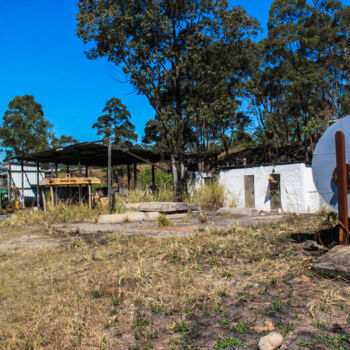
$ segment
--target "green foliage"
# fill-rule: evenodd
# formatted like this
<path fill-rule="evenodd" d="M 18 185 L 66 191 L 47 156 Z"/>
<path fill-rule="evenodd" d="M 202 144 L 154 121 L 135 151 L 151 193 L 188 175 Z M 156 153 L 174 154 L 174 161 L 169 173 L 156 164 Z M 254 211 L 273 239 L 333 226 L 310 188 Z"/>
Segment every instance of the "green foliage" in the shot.
<path fill-rule="evenodd" d="M 9 103 L 8 107 L 3 116 L 3 121 L 0 130 L 1 145 L 6 150 L 6 158 L 16 155 L 16 156 L 28 153 L 47 149 L 49 144 L 49 140 L 51 136 L 50 131 L 51 125 L 44 117 L 42 106 L 34 100 L 33 95 L 25 95 L 23 96 L 17 96 Z"/>
<path fill-rule="evenodd" d="M 242 341 L 232 336 L 228 336 L 228 337 L 216 341 L 216 343 L 214 347 L 215 350 L 224 350 L 233 349 L 238 346 L 241 345 L 242 345 Z"/>
<path fill-rule="evenodd" d="M 112 98 L 106 102 L 106 105 L 102 112 L 106 113 L 99 117 L 97 122 L 93 124 L 93 128 L 97 128 L 98 130 L 97 135 L 103 136 L 103 140 L 116 143 L 119 147 L 128 147 L 132 146 L 132 142 L 137 140 L 137 136 L 134 131 L 135 131 L 135 126 L 128 120 L 132 117 L 124 104 L 117 98 Z"/>
<path fill-rule="evenodd" d="M 51 141 L 51 148 L 56 148 L 65 147 L 74 144 L 78 143 L 78 141 L 72 137 L 70 136 L 63 135 L 59 138 L 58 138 L 54 136 Z"/>
<path fill-rule="evenodd" d="M 228 2 L 223 0 L 189 1 L 171 1 L 164 0 L 142 4 L 133 0 L 119 1 L 103 0 L 99 1 L 79 0 L 78 35 L 86 43 L 93 44 L 87 55 L 91 60 L 102 56 L 121 67 L 138 93 L 143 94 L 156 112 L 156 126 L 152 125 L 152 133 L 161 138 L 162 143 L 171 154 L 173 179 L 178 199 L 182 199 L 185 177 L 183 170 L 185 152 L 198 143 L 192 136 L 192 128 L 196 129 L 195 134 L 200 135 L 202 127 L 205 135 L 215 126 L 218 130 L 219 124 L 214 119 L 223 110 L 228 121 L 223 129 L 236 120 L 232 116 L 237 110 L 240 83 L 247 77 L 250 58 L 246 53 L 254 46 L 250 38 L 256 34 L 258 23 L 247 15 L 242 7 L 228 9 Z"/>
<path fill-rule="evenodd" d="M 172 225 L 172 221 L 171 220 L 167 218 L 165 214 L 160 214 L 158 217 L 157 221 L 158 223 L 158 227 L 160 228 L 167 227 Z"/>
<path fill-rule="evenodd" d="M 256 55 L 256 67 L 250 81 L 247 85 L 247 95 L 250 100 L 249 108 L 257 119 L 258 127 L 256 135 L 261 143 L 272 145 L 281 145 L 293 142 L 307 140 L 312 146 L 318 136 L 326 129 L 328 120 L 346 115 L 349 111 L 349 78 L 350 58 L 347 48 L 347 43 L 349 39 L 349 7 L 343 7 L 340 2 L 334 0 L 309 2 L 305 0 L 275 0 L 272 4 L 269 12 L 268 37 L 261 41 L 258 46 L 261 55 Z"/>
<path fill-rule="evenodd" d="M 154 176 L 155 174 L 155 185 L 158 186 L 164 187 L 165 186 L 171 187 L 172 183 L 172 176 L 171 174 L 161 170 L 155 169 Z M 152 171 L 151 167 L 148 167 L 138 173 L 138 182 L 141 186 L 142 187 L 150 187 L 152 184 Z"/>

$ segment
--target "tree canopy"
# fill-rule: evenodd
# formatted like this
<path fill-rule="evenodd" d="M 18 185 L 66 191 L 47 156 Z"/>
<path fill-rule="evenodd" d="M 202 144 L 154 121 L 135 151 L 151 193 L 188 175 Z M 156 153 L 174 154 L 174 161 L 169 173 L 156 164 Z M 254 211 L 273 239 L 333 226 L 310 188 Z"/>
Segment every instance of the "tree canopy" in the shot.
<path fill-rule="evenodd" d="M 133 142 L 137 140 L 137 136 L 134 131 L 135 131 L 135 127 L 130 121 L 131 116 L 125 105 L 117 98 L 112 98 L 106 102 L 106 106 L 103 110 L 104 114 L 98 118 L 97 122 L 93 124 L 93 128 L 97 128 L 98 130 L 97 135 L 102 136 L 105 141 L 109 142 L 113 142 L 122 147 L 128 147 L 132 146 Z"/>
<path fill-rule="evenodd" d="M 3 121 L 0 130 L 0 134 L 1 144 L 6 153 L 6 158 L 21 155 L 32 152 L 43 150 L 49 148 L 49 141 L 52 135 L 50 131 L 51 125 L 44 117 L 42 106 L 34 100 L 33 95 L 25 95 L 23 96 L 17 96 L 9 103 L 8 107 L 3 116 Z"/>
<path fill-rule="evenodd" d="M 159 1 L 107 0 L 94 1 L 88 0 L 79 0 L 78 27 L 77 33 L 86 43 L 90 42 L 94 47 L 87 52 L 88 58 L 106 57 L 110 61 L 121 67 L 138 93 L 143 94 L 155 110 L 157 121 L 162 128 L 167 149 L 170 153 L 174 183 L 178 199 L 181 199 L 185 178 L 184 157 L 187 148 L 192 146 L 187 143 L 186 129 L 193 128 L 198 136 L 202 125 L 193 121 L 199 118 L 196 106 L 205 105 L 209 90 L 221 95 L 223 89 L 227 91 L 227 95 L 235 99 L 238 85 L 247 74 L 248 52 L 253 44 L 250 38 L 255 34 L 258 28 L 258 23 L 247 15 L 244 9 L 240 7 L 230 9 L 227 2 L 222 0 L 185 1 L 181 0 L 173 1 L 163 0 Z M 210 79 L 214 76 L 212 54 L 216 55 L 218 67 L 222 66 L 222 73 L 212 87 Z M 237 104 L 228 104 L 230 111 Z M 200 93 L 204 90 L 208 91 L 205 96 Z M 221 107 L 226 106 L 224 101 Z"/>

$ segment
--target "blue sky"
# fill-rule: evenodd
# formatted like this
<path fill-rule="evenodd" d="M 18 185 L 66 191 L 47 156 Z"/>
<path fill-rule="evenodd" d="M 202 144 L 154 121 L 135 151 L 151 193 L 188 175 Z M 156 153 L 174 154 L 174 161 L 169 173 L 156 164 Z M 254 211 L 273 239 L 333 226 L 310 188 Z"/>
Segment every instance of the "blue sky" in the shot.
<path fill-rule="evenodd" d="M 96 130 L 91 127 L 101 113 L 107 100 L 113 97 L 119 97 L 128 108 L 132 116 L 132 121 L 139 136 L 143 135 L 145 123 L 154 116 L 154 112 L 144 97 L 136 94 L 132 86 L 128 84 L 120 69 L 109 63 L 104 59 L 92 60 L 87 59 L 84 54 L 85 47 L 81 39 L 76 37 L 76 22 L 77 6 L 75 0 L 0 0 L 0 75 L 1 79 L 0 90 L 0 117 L 2 117 L 10 102 L 16 95 L 32 94 L 37 102 L 42 104 L 45 116 L 54 126 L 53 130 L 58 137 L 63 134 L 72 136 L 81 141 L 90 141 L 97 140 Z M 249 15 L 255 17 L 260 21 L 265 32 L 268 13 L 272 0 L 229 0 L 232 6 L 241 5 L 246 9 Z M 342 2 L 348 6 L 350 0 Z"/>

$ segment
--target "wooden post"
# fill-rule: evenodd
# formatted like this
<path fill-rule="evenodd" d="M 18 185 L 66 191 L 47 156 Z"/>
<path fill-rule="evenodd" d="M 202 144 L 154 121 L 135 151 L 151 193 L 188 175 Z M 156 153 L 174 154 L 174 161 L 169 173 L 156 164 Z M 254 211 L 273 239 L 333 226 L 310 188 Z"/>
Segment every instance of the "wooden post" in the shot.
<path fill-rule="evenodd" d="M 130 168 L 130 164 L 127 164 L 127 172 L 128 188 L 128 192 L 130 189 L 130 183 L 131 177 Z"/>
<path fill-rule="evenodd" d="M 156 190 L 155 189 L 155 168 L 153 164 L 152 166 L 152 191 Z"/>
<path fill-rule="evenodd" d="M 55 202 L 56 206 L 58 202 L 58 188 L 59 187 L 55 186 Z M 55 166 L 55 177 L 58 178 L 58 165 L 56 161 Z"/>
<path fill-rule="evenodd" d="M 47 212 L 46 201 L 45 191 L 44 188 L 42 192 L 41 191 L 42 195 L 43 207 L 45 213 Z"/>
<path fill-rule="evenodd" d="M 347 245 L 349 244 L 349 232 L 348 209 L 347 190 L 348 186 L 347 173 L 346 157 L 345 146 L 345 137 L 343 131 L 337 131 L 335 135 L 336 153 L 337 178 L 338 194 L 338 211 L 340 228 L 339 229 L 339 238 L 340 244 Z"/>
<path fill-rule="evenodd" d="M 90 176 L 88 174 L 88 165 L 86 165 L 85 172 L 85 177 L 86 177 Z"/>
<path fill-rule="evenodd" d="M 138 164 L 134 163 L 134 189 L 136 189 L 137 185 L 137 165 Z"/>
<path fill-rule="evenodd" d="M 110 214 L 112 211 L 112 143 L 109 143 L 108 146 L 108 161 L 107 174 L 108 192 L 108 208 Z"/>
<path fill-rule="evenodd" d="M 37 182 L 36 187 L 36 195 L 37 203 L 37 207 L 40 208 L 40 189 L 39 185 L 40 179 L 40 172 L 39 174 L 40 169 L 39 162 L 37 162 L 37 169 L 36 176 L 37 174 L 36 178 Z"/>
<path fill-rule="evenodd" d="M 92 207 L 92 204 L 91 191 L 92 193 L 91 188 L 91 184 L 88 184 L 88 197 L 89 209 L 93 208 Z"/>
<path fill-rule="evenodd" d="M 22 203 L 23 209 L 25 204 L 24 197 L 24 168 L 23 161 L 21 161 L 21 191 L 22 199 Z"/>
<path fill-rule="evenodd" d="M 70 191 L 69 184 L 67 184 L 67 200 L 69 203 L 70 199 Z M 68 177 L 69 173 L 69 164 L 67 164 L 66 166 L 67 172 L 66 174 Z"/>
<path fill-rule="evenodd" d="M 54 196 L 53 191 L 53 187 L 51 184 L 50 189 L 50 193 L 51 205 L 54 206 Z"/>
<path fill-rule="evenodd" d="M 80 178 L 82 175 L 81 164 L 79 161 L 78 166 L 78 174 Z"/>
<path fill-rule="evenodd" d="M 8 197 L 11 202 L 12 192 L 11 194 L 12 182 L 11 165 L 10 161 L 8 164 Z"/>
<path fill-rule="evenodd" d="M 83 185 L 79 184 L 79 203 L 81 203 L 82 197 L 82 186 Z"/>

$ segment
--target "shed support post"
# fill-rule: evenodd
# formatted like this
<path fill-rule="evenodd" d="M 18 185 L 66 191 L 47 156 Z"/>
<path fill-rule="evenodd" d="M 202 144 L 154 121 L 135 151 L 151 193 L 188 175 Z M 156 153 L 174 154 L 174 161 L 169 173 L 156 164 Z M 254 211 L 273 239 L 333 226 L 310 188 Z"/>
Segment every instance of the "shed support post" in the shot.
<path fill-rule="evenodd" d="M 81 177 L 82 175 L 81 163 L 79 161 L 78 166 L 78 176 Z"/>
<path fill-rule="evenodd" d="M 68 183 L 67 186 L 67 200 L 70 201 L 70 189 Z M 69 176 L 69 164 L 67 164 L 66 167 L 67 171 L 66 175 Z"/>
<path fill-rule="evenodd" d="M 155 189 L 155 168 L 153 164 L 152 166 L 152 191 L 156 190 Z"/>
<path fill-rule="evenodd" d="M 136 189 L 137 185 L 137 165 L 138 164 L 134 163 L 134 189 Z"/>
<path fill-rule="evenodd" d="M 108 146 L 108 160 L 107 175 L 108 193 L 108 208 L 110 214 L 112 211 L 112 143 L 109 143 Z"/>
<path fill-rule="evenodd" d="M 89 209 L 93 208 L 92 207 L 92 201 L 91 194 L 92 196 L 91 191 L 92 193 L 91 188 L 91 184 L 88 184 L 88 199 Z"/>
<path fill-rule="evenodd" d="M 130 191 L 130 182 L 131 178 L 130 180 L 131 176 L 130 169 L 130 164 L 127 164 L 127 173 L 128 187 L 128 191 Z"/>
<path fill-rule="evenodd" d="M 58 202 L 58 188 L 59 187 L 55 186 L 55 202 L 56 206 Z M 56 161 L 55 166 L 55 177 L 58 178 L 58 165 Z"/>
<path fill-rule="evenodd" d="M 12 192 L 11 194 L 12 182 L 11 165 L 10 161 L 8 164 L 8 197 L 11 202 Z"/>
<path fill-rule="evenodd" d="M 86 165 L 85 172 L 85 177 L 86 177 L 90 176 L 88 174 L 88 169 L 89 169 L 88 165 Z"/>
<path fill-rule="evenodd" d="M 21 161 L 21 193 L 22 199 L 21 197 L 22 206 L 24 207 L 25 202 L 24 199 L 24 168 L 23 161 Z"/>
<path fill-rule="evenodd" d="M 40 172 L 39 174 L 40 169 L 39 162 L 37 162 L 37 167 L 36 180 L 37 184 L 36 185 L 36 193 L 37 207 L 40 208 L 40 189 L 39 185 L 40 179 Z"/>

